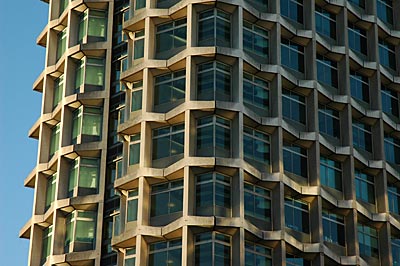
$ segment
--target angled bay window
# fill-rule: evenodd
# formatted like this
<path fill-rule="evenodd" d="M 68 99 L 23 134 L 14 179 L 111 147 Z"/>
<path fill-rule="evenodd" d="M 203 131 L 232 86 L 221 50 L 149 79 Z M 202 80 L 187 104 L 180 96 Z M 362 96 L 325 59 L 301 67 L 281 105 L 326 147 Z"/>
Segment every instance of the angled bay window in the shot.
<path fill-rule="evenodd" d="M 369 94 L 369 78 L 359 73 L 354 71 L 350 71 L 350 80 L 351 96 L 368 104 L 370 99 Z"/>
<path fill-rule="evenodd" d="M 284 170 L 293 174 L 307 178 L 307 163 L 307 150 L 299 146 L 292 144 L 291 144 L 284 142 L 283 151 L 283 160 Z"/>
<path fill-rule="evenodd" d="M 129 149 L 129 166 L 132 165 L 138 164 L 140 159 L 140 133 L 138 133 L 130 136 Z"/>
<path fill-rule="evenodd" d="M 284 205 L 285 211 L 285 226 L 296 231 L 302 232 L 308 234 L 310 230 L 309 225 L 309 205 L 307 202 L 288 197 L 285 197 L 285 201 Z"/>
<path fill-rule="evenodd" d="M 301 24 L 303 23 L 303 0 L 280 0 L 280 6 L 281 10 L 280 11 L 281 15 Z"/>
<path fill-rule="evenodd" d="M 64 74 L 63 74 L 60 76 L 55 80 L 54 81 L 53 99 L 53 110 L 57 106 L 62 99 L 63 95 L 64 81 Z"/>
<path fill-rule="evenodd" d="M 96 194 L 98 191 L 99 174 L 100 162 L 98 158 L 89 158 L 79 157 L 72 161 L 69 172 L 68 193 L 68 197 L 80 196 L 85 195 Z"/>
<path fill-rule="evenodd" d="M 65 29 L 58 33 L 57 38 L 57 51 L 56 60 L 59 60 L 64 53 L 66 49 L 67 45 L 67 34 L 68 28 L 65 28 Z"/>
<path fill-rule="evenodd" d="M 336 214 L 331 212 L 327 210 L 322 210 L 322 217 L 323 231 L 324 241 L 343 246 L 345 246 L 346 242 L 345 241 L 345 228 L 344 217 L 341 215 Z"/>
<path fill-rule="evenodd" d="M 231 101 L 231 67 L 218 61 L 212 61 L 198 65 L 197 70 L 197 100 L 203 100 L 208 101 L 212 100 L 227 101 Z"/>
<path fill-rule="evenodd" d="M 132 1 L 133 3 L 133 8 L 134 10 L 138 10 L 146 7 L 146 0 L 134 0 Z"/>
<path fill-rule="evenodd" d="M 256 76 L 246 72 L 243 72 L 243 98 L 244 104 L 248 105 L 251 108 L 259 114 L 263 116 L 267 115 L 269 112 L 269 86 L 268 82 Z"/>
<path fill-rule="evenodd" d="M 184 147 L 184 123 L 175 125 L 159 128 L 153 130 L 153 142 L 152 149 L 153 161 L 156 160 L 168 157 L 174 157 L 179 155 L 182 156 Z"/>
<path fill-rule="evenodd" d="M 268 0 L 246 0 L 244 1 L 248 3 L 252 6 L 257 10 L 261 12 L 267 12 L 268 10 Z"/>
<path fill-rule="evenodd" d="M 315 12 L 316 30 L 318 33 L 331 39 L 336 40 L 336 15 L 329 12 L 322 8 L 318 6 L 315 7 Z"/>
<path fill-rule="evenodd" d="M 355 178 L 356 196 L 357 200 L 360 200 L 371 204 L 375 204 L 375 186 L 374 177 L 364 173 L 359 170 L 355 169 Z"/>
<path fill-rule="evenodd" d="M 139 31 L 134 32 L 133 45 L 133 59 L 134 61 L 144 57 L 144 37 L 145 37 L 144 33 L 145 33 L 144 29 Z"/>
<path fill-rule="evenodd" d="M 78 35 L 78 43 L 86 43 L 91 42 L 102 41 L 106 40 L 107 24 L 107 12 L 102 10 L 98 10 L 86 9 L 81 15 L 80 17 Z"/>
<path fill-rule="evenodd" d="M 378 233 L 377 229 L 376 229 L 365 224 L 359 223 L 358 223 L 357 227 L 360 255 L 370 257 L 379 258 L 379 252 Z"/>
<path fill-rule="evenodd" d="M 178 70 L 180 71 L 171 72 L 167 74 L 160 75 L 155 77 L 154 94 L 154 111 L 164 112 L 168 111 L 180 104 L 184 102 L 185 96 L 186 70 Z"/>
<path fill-rule="evenodd" d="M 57 173 L 54 174 L 47 178 L 46 194 L 45 203 L 45 211 L 49 208 L 54 201 L 55 200 L 55 196 L 57 179 Z"/>
<path fill-rule="evenodd" d="M 124 262 L 124 266 L 135 266 L 136 260 L 136 247 L 132 247 L 134 248 L 127 248 L 125 251 Z"/>
<path fill-rule="evenodd" d="M 155 39 L 156 47 L 156 59 L 166 59 L 176 54 L 186 46 L 187 32 L 187 26 L 186 18 L 181 19 L 165 23 L 157 26 L 156 29 L 156 41 Z"/>
<path fill-rule="evenodd" d="M 75 93 L 81 92 L 81 86 L 85 84 L 85 92 L 90 91 L 102 90 L 104 85 L 104 74 L 105 68 L 104 64 L 104 59 L 100 58 L 91 58 L 85 57 L 78 61 L 76 66 L 75 77 Z"/>
<path fill-rule="evenodd" d="M 310 261 L 298 256 L 286 253 L 286 265 L 289 266 L 311 266 L 311 262 Z"/>
<path fill-rule="evenodd" d="M 178 180 L 160 184 L 158 184 L 151 186 L 151 210 L 150 217 L 158 217 L 168 215 L 173 213 L 182 212 L 183 204 L 183 179 Z"/>
<path fill-rule="evenodd" d="M 298 72 L 303 73 L 305 68 L 304 63 L 304 47 L 292 41 L 282 38 L 281 41 L 281 61 L 282 65 L 287 67 Z"/>
<path fill-rule="evenodd" d="M 165 241 L 154 243 L 149 245 L 149 266 L 180 266 L 182 259 L 182 239 L 177 239 L 175 240 Z"/>
<path fill-rule="evenodd" d="M 55 152 L 59 150 L 60 146 L 60 137 L 61 127 L 61 123 L 58 123 L 58 124 L 51 128 L 50 144 L 49 155 L 49 160 L 55 153 Z"/>
<path fill-rule="evenodd" d="M 268 40 L 268 31 L 263 28 L 262 27 L 252 23 L 244 20 L 243 23 L 243 50 L 253 55 L 255 55 L 257 60 L 264 62 L 268 62 L 268 47 L 269 49 Z"/>
<path fill-rule="evenodd" d="M 244 206 L 245 218 L 250 220 L 250 221 L 254 222 L 258 225 L 267 223 L 271 223 L 271 215 L 272 217 L 271 208 L 271 192 L 265 188 L 248 183 L 244 183 Z"/>
<path fill-rule="evenodd" d="M 51 246 L 53 238 L 53 225 L 50 225 L 50 226 L 44 229 L 42 233 L 42 242 L 41 261 L 41 265 L 45 264 L 46 261 L 51 252 Z"/>
<path fill-rule="evenodd" d="M 348 30 L 349 48 L 355 52 L 366 56 L 367 54 L 367 35 L 366 30 L 360 28 L 354 24 L 349 22 L 348 25 Z"/>
<path fill-rule="evenodd" d="M 132 112 L 143 109 L 142 108 L 142 103 L 143 85 L 143 80 L 139 80 L 141 81 L 133 82 L 132 86 L 131 105 L 131 112 Z"/>
<path fill-rule="evenodd" d="M 384 150 L 387 163 L 388 162 L 393 164 L 400 165 L 400 139 L 385 133 L 384 138 Z"/>
<path fill-rule="evenodd" d="M 371 153 L 372 151 L 372 137 L 371 126 L 365 124 L 353 119 L 352 127 L 353 131 L 353 147 L 361 149 Z"/>
<path fill-rule="evenodd" d="M 201 174 L 196 176 L 196 214 L 202 216 L 231 216 L 231 177 L 215 172 L 208 172 L 210 173 Z"/>
<path fill-rule="evenodd" d="M 72 135 L 72 144 L 83 143 L 87 142 L 98 141 L 101 139 L 102 121 L 102 108 L 96 107 L 91 107 L 81 106 L 73 112 Z"/>
<path fill-rule="evenodd" d="M 317 54 L 317 80 L 322 83 L 330 86 L 336 88 L 338 88 L 338 73 L 337 62 L 331 60 L 324 56 Z"/>
<path fill-rule="evenodd" d="M 396 91 L 389 89 L 389 88 L 382 85 L 381 89 L 382 111 L 388 114 L 398 118 L 399 116 L 399 93 Z"/>
<path fill-rule="evenodd" d="M 96 224 L 97 212 L 93 211 L 74 210 L 73 212 L 66 216 L 66 229 L 64 245 L 64 252 L 66 253 L 91 250 L 95 249 L 96 235 Z"/>
<path fill-rule="evenodd" d="M 357 7 L 364 9 L 365 7 L 365 0 L 349 0 L 347 1 L 353 4 Z"/>
<path fill-rule="evenodd" d="M 129 191 L 128 192 L 127 202 L 126 219 L 127 222 L 137 221 L 138 205 L 138 188 L 136 188 Z"/>
<path fill-rule="evenodd" d="M 400 214 L 400 189 L 397 185 L 397 184 L 388 183 L 387 189 L 388 191 L 388 195 L 389 211 L 398 215 Z"/>
<path fill-rule="evenodd" d="M 300 123 L 304 125 L 306 124 L 306 110 L 305 97 L 292 91 L 290 91 L 286 89 L 282 89 L 282 99 L 283 117 L 287 119 L 289 119 L 295 122 Z"/>
<path fill-rule="evenodd" d="M 319 129 L 320 133 L 323 133 L 335 138 L 340 139 L 340 116 L 339 111 L 330 108 L 325 105 L 319 104 L 318 109 L 318 113 Z"/>
<path fill-rule="evenodd" d="M 60 0 L 59 3 L 59 15 L 61 15 L 66 9 L 68 5 L 70 0 Z"/>
<path fill-rule="evenodd" d="M 245 241 L 245 266 L 272 266 L 272 250 L 269 248 L 260 244 L 248 241 Z"/>
<path fill-rule="evenodd" d="M 389 24 L 393 24 L 393 1 L 391 0 L 378 0 L 376 1 L 377 5 L 377 17 L 385 23 Z"/>
<path fill-rule="evenodd" d="M 231 47 L 231 31 L 230 27 L 231 23 L 230 18 L 230 14 L 218 9 L 211 9 L 203 12 L 199 14 L 198 23 L 198 46 L 216 46 Z"/>
<path fill-rule="evenodd" d="M 268 171 L 269 170 L 270 156 L 270 152 L 269 135 L 262 132 L 246 126 L 244 126 L 243 140 L 244 156 L 245 160 L 255 164 L 258 168 L 262 168 Z"/>
<path fill-rule="evenodd" d="M 231 121 L 221 117 L 217 116 L 208 116 L 197 119 L 197 147 L 196 154 L 197 156 L 216 157 L 231 157 Z"/>
<path fill-rule="evenodd" d="M 226 266 L 231 265 L 231 236 L 227 235 L 214 231 L 212 232 L 206 232 L 195 235 L 195 249 L 194 253 L 195 257 L 195 266 L 218 266 L 222 265 Z"/>
<path fill-rule="evenodd" d="M 330 187 L 340 191 L 342 191 L 342 167 L 341 163 L 327 158 L 328 157 L 322 156 L 320 158 L 320 181 L 322 185 Z"/>
<path fill-rule="evenodd" d="M 380 64 L 384 66 L 389 68 L 394 71 L 396 70 L 396 59 L 395 46 L 392 44 L 380 38 L 379 39 L 379 56 Z"/>

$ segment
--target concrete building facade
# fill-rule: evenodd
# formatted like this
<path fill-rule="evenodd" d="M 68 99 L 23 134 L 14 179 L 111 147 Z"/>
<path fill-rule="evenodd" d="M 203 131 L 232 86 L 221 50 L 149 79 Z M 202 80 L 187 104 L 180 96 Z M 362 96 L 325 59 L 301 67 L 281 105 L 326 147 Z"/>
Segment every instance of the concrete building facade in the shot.
<path fill-rule="evenodd" d="M 49 0 L 49 21 L 36 41 L 46 48 L 45 68 L 34 84 L 34 90 L 43 94 L 41 116 L 29 131 L 29 136 L 38 139 L 38 157 L 36 166 L 25 180 L 25 185 L 35 190 L 32 217 L 20 231 L 20 237 L 30 239 L 29 265 L 115 266 L 210 265 L 220 266 L 257 265 L 317 266 L 322 265 L 400 265 L 400 0 L 220 0 L 216 1 L 180 0 Z"/>

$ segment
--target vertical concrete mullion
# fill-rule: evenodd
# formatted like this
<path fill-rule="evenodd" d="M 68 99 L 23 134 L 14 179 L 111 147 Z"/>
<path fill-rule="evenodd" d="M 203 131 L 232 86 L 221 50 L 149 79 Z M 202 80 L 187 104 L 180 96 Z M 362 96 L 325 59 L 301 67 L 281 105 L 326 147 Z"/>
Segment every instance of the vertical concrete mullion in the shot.
<path fill-rule="evenodd" d="M 136 238 L 136 266 L 138 266 L 147 265 L 148 257 L 148 246 L 143 236 L 144 235 L 138 235 Z"/>

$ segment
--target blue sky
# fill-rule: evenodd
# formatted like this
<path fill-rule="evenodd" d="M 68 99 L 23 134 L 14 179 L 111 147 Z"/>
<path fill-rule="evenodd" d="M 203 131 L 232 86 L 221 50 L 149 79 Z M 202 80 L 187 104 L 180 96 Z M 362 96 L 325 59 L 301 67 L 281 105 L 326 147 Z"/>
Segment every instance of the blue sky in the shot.
<path fill-rule="evenodd" d="M 41 94 L 32 90 L 33 83 L 44 68 L 45 56 L 45 48 L 36 45 L 36 38 L 46 25 L 48 17 L 48 5 L 40 0 L 29 0 L 25 1 L 3 1 L 0 10 L 0 149 L 0 165 L 2 170 L 0 176 L 2 183 L 0 187 L 0 208 L 1 212 L 0 227 L 0 265 L 27 265 L 29 241 L 25 239 L 19 239 L 18 234 L 23 225 L 28 221 L 32 213 L 33 189 L 23 187 L 23 182 L 25 178 L 35 166 L 37 154 L 37 140 L 28 138 L 27 134 L 29 129 L 40 116 L 41 104 Z"/>

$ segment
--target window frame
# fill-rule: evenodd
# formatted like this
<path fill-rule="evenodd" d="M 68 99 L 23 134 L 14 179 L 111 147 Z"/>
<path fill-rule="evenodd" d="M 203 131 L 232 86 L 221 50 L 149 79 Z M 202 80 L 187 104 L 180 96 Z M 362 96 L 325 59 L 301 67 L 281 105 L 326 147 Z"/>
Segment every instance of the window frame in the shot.
<path fill-rule="evenodd" d="M 158 160 L 165 158 L 171 158 L 171 157 L 183 154 L 184 150 L 184 144 L 185 124 L 183 123 L 180 123 L 172 125 L 169 126 L 156 128 L 152 130 L 152 159 L 153 161 Z M 168 155 L 160 157 L 158 155 L 156 158 L 157 152 L 155 152 L 155 141 L 165 137 L 169 138 L 168 139 L 168 143 L 169 149 L 167 149 L 168 153 Z M 171 148 L 173 144 L 179 145 L 182 146 L 182 152 L 174 153 L 172 153 L 173 149 Z M 177 143 L 179 142 L 172 140 L 178 135 L 182 135 L 182 143 Z M 155 133 L 162 130 L 165 130 L 168 129 L 168 132 L 163 133 L 155 135 Z"/>
<path fill-rule="evenodd" d="M 341 136 L 340 115 L 340 111 L 336 110 L 325 105 L 319 103 L 318 106 L 318 118 L 319 132 L 325 134 L 326 134 L 339 140 Z M 332 134 L 328 132 L 329 124 L 331 124 L 331 127 L 333 131 Z M 325 130 L 321 130 L 321 125 L 325 126 Z M 327 123 L 330 122 L 329 119 L 330 120 L 334 123 Z M 334 113 L 338 113 L 336 117 Z M 338 132 L 336 132 L 336 129 L 338 129 Z M 328 112 L 329 110 L 333 112 Z"/>
<path fill-rule="evenodd" d="M 375 177 L 367 174 L 357 169 L 355 169 L 354 173 L 355 179 L 356 195 L 356 199 L 371 204 L 375 204 L 376 200 L 375 191 Z M 369 193 L 372 188 L 372 191 L 373 195 L 369 195 Z M 367 189 L 366 191 L 362 188 L 366 185 Z M 365 192 L 367 192 L 367 195 L 365 195 Z"/>
<path fill-rule="evenodd" d="M 373 152 L 373 145 L 372 130 L 371 126 L 361 122 L 353 119 L 352 126 L 352 131 L 353 131 L 352 135 L 353 143 L 353 147 L 364 150 L 365 151 L 371 153 Z M 368 144 L 367 137 L 370 139 L 370 147 Z M 362 139 L 366 140 L 367 142 L 361 143 L 360 143 Z M 357 139 L 354 137 L 357 136 Z M 364 136 L 360 135 L 363 134 Z"/>
<path fill-rule="evenodd" d="M 328 157 L 321 154 L 320 157 L 320 179 L 321 185 L 329 187 L 342 192 L 343 190 L 343 177 L 342 162 L 339 162 L 328 158 Z M 333 170 L 334 174 L 334 180 L 331 180 L 332 172 Z M 337 174 L 339 174 L 340 178 L 340 180 L 336 178 L 338 178 Z M 332 181 L 334 182 L 333 187 L 332 185 Z M 325 172 L 325 175 L 322 174 Z"/>
<path fill-rule="evenodd" d="M 197 259 L 200 258 L 204 258 L 206 257 L 197 255 L 198 251 L 196 253 L 197 247 L 198 247 L 202 245 L 210 243 L 211 244 L 211 248 L 212 254 L 211 256 L 212 264 L 208 266 L 221 266 L 217 264 L 216 265 L 216 261 L 215 257 L 217 256 L 216 251 L 216 245 L 221 245 L 225 247 L 229 247 L 229 261 L 228 265 L 231 265 L 232 259 L 232 237 L 229 235 L 225 234 L 215 231 L 209 231 L 201 233 L 195 235 L 194 238 L 194 248 L 195 252 L 194 253 L 195 265 L 199 265 Z M 198 240 L 197 237 L 201 235 L 208 235 L 206 234 L 211 234 L 211 235 L 210 239 L 202 240 Z M 223 238 L 229 239 L 229 242 L 227 242 L 221 239 L 221 240 L 216 237 L 220 236 Z"/>
<path fill-rule="evenodd" d="M 156 25 L 155 34 L 155 57 L 159 59 L 166 59 L 177 53 L 179 51 L 186 48 L 187 44 L 187 17 L 181 18 Z M 172 38 L 172 46 L 168 49 L 164 50 L 160 49 L 159 45 L 161 41 L 163 35 Z M 176 45 L 175 43 L 180 36 L 176 36 L 176 32 L 183 28 L 185 28 L 184 35 L 185 33 L 185 39 L 180 41 L 184 44 L 180 45 Z M 172 25 L 168 28 L 162 28 L 170 24 Z"/>
<path fill-rule="evenodd" d="M 166 112 L 170 110 L 185 101 L 186 93 L 186 69 L 180 69 L 180 70 L 169 72 L 164 74 L 158 75 L 154 77 L 154 93 L 153 108 L 155 111 Z M 169 97 L 158 97 L 165 95 L 161 92 L 169 90 Z M 178 84 L 183 81 L 183 90 L 177 86 L 173 86 Z M 176 98 L 173 96 L 179 95 L 180 93 L 182 97 Z M 174 93 L 174 91 L 178 91 L 178 93 Z M 164 87 L 166 85 L 168 89 Z M 166 99 L 168 101 L 162 101 Z"/>
<path fill-rule="evenodd" d="M 128 191 L 127 190 L 126 205 L 126 223 L 132 222 L 136 222 L 137 220 L 138 208 L 139 192 L 139 188 L 134 188 Z M 130 212 L 133 211 L 133 215 L 131 217 Z"/>
<path fill-rule="evenodd" d="M 337 36 L 336 29 L 336 14 L 334 14 L 317 5 L 316 4 L 315 9 L 315 10 L 316 32 L 335 41 L 336 41 L 336 34 Z M 320 23 L 322 24 L 317 23 L 319 22 L 318 17 L 320 18 Z M 329 25 L 329 27 L 326 27 L 327 22 Z M 326 32 L 327 29 L 329 29 L 329 32 Z M 333 30 L 333 32 L 330 31 Z"/>
<path fill-rule="evenodd" d="M 373 257 L 379 259 L 380 255 L 379 248 L 379 236 L 378 231 L 377 229 L 367 225 L 359 222 L 357 225 L 357 230 L 358 242 L 360 251 L 360 255 L 363 256 Z M 376 239 L 376 243 L 377 243 L 376 247 L 377 251 L 376 257 L 373 253 L 373 251 L 374 247 L 369 246 L 369 247 L 367 245 L 368 243 L 372 243 L 372 239 Z M 362 246 L 366 246 L 366 248 L 368 247 L 369 249 L 368 253 L 363 253 L 368 251 L 366 250 L 363 251 Z M 373 232 L 372 231 L 372 230 L 376 232 L 376 235 L 370 234 L 369 231 Z M 362 235 L 362 240 L 361 238 Z"/>
<path fill-rule="evenodd" d="M 294 144 L 288 143 L 284 141 L 283 149 L 283 153 L 287 152 L 290 153 L 291 157 L 291 164 L 292 162 L 291 168 L 293 168 L 293 156 L 298 156 L 306 160 L 307 165 L 306 166 L 306 174 L 305 176 L 301 175 L 304 173 L 299 174 L 296 172 L 285 169 L 285 164 L 284 159 L 283 161 L 284 171 L 304 178 L 308 178 L 309 167 L 308 166 L 308 149 L 306 149 L 300 146 Z M 296 147 L 301 149 L 300 152 L 300 153 L 292 149 L 293 147 L 297 148 Z M 284 155 L 284 157 L 283 159 L 286 157 Z M 302 169 L 299 170 L 302 171 Z"/>
<path fill-rule="evenodd" d="M 306 96 L 299 94 L 298 93 L 288 89 L 282 88 L 282 117 L 291 121 L 295 122 L 296 124 L 307 125 L 307 113 Z M 295 114 L 299 115 L 299 120 L 295 120 Z M 286 116 L 285 113 L 288 113 L 291 116 Z M 289 104 L 284 104 L 285 101 L 289 102 L 287 103 Z M 301 109 L 304 109 L 304 112 L 301 112 Z M 304 116 L 304 121 L 302 120 L 302 116 Z M 297 106 L 299 107 L 297 108 L 293 108 Z M 285 112 L 285 110 L 289 111 Z"/>
<path fill-rule="evenodd" d="M 286 67 L 298 73 L 305 74 L 306 67 L 305 64 L 305 47 L 290 40 L 283 38 L 281 38 L 281 66 Z M 284 58 L 286 58 L 282 56 L 282 55 L 287 54 L 288 56 L 287 58 L 288 62 L 284 62 Z M 294 60 L 296 59 L 296 68 L 293 67 L 293 60 Z M 293 54 L 297 55 L 295 56 L 290 56 Z M 285 49 L 287 50 L 285 54 Z"/>
<path fill-rule="evenodd" d="M 151 186 L 150 199 L 150 217 L 153 218 L 161 217 L 184 211 L 183 210 L 183 198 L 184 186 L 184 182 L 183 178 L 179 179 L 178 179 L 167 182 L 159 183 L 155 184 Z M 168 212 L 157 215 L 156 215 L 155 211 L 153 207 L 154 207 L 160 206 L 156 204 L 153 206 L 153 202 L 154 202 L 156 196 L 161 194 L 167 194 L 168 196 L 167 208 Z M 170 205 L 174 202 L 172 202 L 171 194 L 178 191 L 181 191 L 182 195 L 181 201 L 182 205 L 180 206 L 180 210 L 175 211 L 171 211 L 172 206 Z M 157 191 L 153 191 L 156 186 L 164 186 L 162 185 L 167 185 L 168 187 Z M 179 184 L 176 187 L 175 184 Z"/>
<path fill-rule="evenodd" d="M 140 162 L 140 152 L 141 134 L 139 133 L 131 135 L 130 134 L 129 142 L 128 165 L 130 166 L 141 163 Z"/>
<path fill-rule="evenodd" d="M 243 103 L 251 108 L 257 108 L 256 112 L 258 113 L 262 112 L 262 115 L 265 116 L 269 114 L 270 104 L 270 97 L 269 82 L 257 76 L 244 71 L 243 72 Z M 260 96 L 259 99 L 262 99 L 262 102 L 268 102 L 265 104 L 257 104 L 257 91 L 262 91 L 261 95 L 267 95 L 266 99 Z M 246 94 L 245 88 L 251 87 L 251 92 Z M 246 95 L 250 95 L 250 97 L 246 97 Z M 247 83 L 251 86 L 246 86 Z"/>
<path fill-rule="evenodd" d="M 221 62 L 216 60 L 212 61 L 208 61 L 197 65 L 197 80 L 196 99 L 199 101 L 232 101 L 232 84 L 231 80 L 232 76 L 232 66 Z M 201 82 L 199 81 L 201 74 L 207 73 L 211 71 L 213 80 L 212 81 L 213 85 L 211 89 L 213 91 L 211 99 L 209 96 L 209 93 L 207 93 L 210 89 L 207 89 L 205 94 L 203 91 L 204 96 L 201 95 L 200 88 Z M 224 88 L 219 88 L 217 82 L 218 84 L 217 74 L 219 71 L 222 75 L 229 76 L 229 95 L 225 94 Z M 203 66 L 208 67 L 200 70 Z"/>
<path fill-rule="evenodd" d="M 328 210 L 323 209 L 322 212 L 322 222 L 324 225 L 324 220 L 328 223 L 329 227 L 329 231 L 327 235 L 325 234 L 325 230 L 323 230 L 323 235 L 324 241 L 328 242 L 345 247 L 346 245 L 346 229 L 344 216 L 331 212 Z M 332 226 L 341 227 L 342 229 L 343 234 L 341 237 L 339 234 L 339 230 L 332 229 Z M 337 232 L 336 237 L 334 234 L 335 230 Z M 334 239 L 336 238 L 337 240 Z"/>
<path fill-rule="evenodd" d="M 78 156 L 77 158 L 73 159 L 70 163 L 68 174 L 68 197 L 73 197 L 85 195 L 90 195 L 99 193 L 100 171 L 100 158 L 90 157 L 84 157 Z M 91 180 L 91 186 L 87 187 L 88 186 L 82 186 L 81 182 L 83 182 L 85 176 L 80 172 L 82 167 L 90 169 L 90 175 L 94 169 L 97 173 L 96 177 L 91 176 L 85 178 L 89 178 L 86 182 Z M 80 190 L 84 189 L 83 194 Z M 92 164 L 89 163 L 91 160 Z"/>
<path fill-rule="evenodd" d="M 103 121 L 103 108 L 96 106 L 86 106 L 82 105 L 75 109 L 72 113 L 71 141 L 72 144 L 79 144 L 89 142 L 99 141 L 102 139 Z M 87 120 L 91 121 L 89 118 L 93 119 L 98 120 L 97 128 L 98 134 L 84 134 L 85 129 L 89 126 L 84 124 L 89 122 Z M 96 126 L 94 123 L 92 127 L 92 132 L 96 130 Z M 76 136 L 74 135 L 76 131 Z"/>
<path fill-rule="evenodd" d="M 285 223 L 285 227 L 295 231 L 300 232 L 306 234 L 310 234 L 310 227 L 309 223 L 310 219 L 309 203 L 300 199 L 294 199 L 293 197 L 285 196 L 284 203 L 284 213 L 285 217 L 284 219 Z M 289 220 L 286 214 L 287 208 L 291 208 L 292 215 L 293 217 L 293 221 L 289 221 Z M 307 220 L 309 221 L 302 221 L 303 220 L 303 216 L 297 216 L 295 214 L 296 211 L 300 211 L 300 213 L 304 214 L 302 215 L 307 214 Z M 296 221 L 301 223 L 301 228 L 298 228 L 298 225 L 296 225 Z M 299 205 L 303 206 L 304 207 L 296 206 L 296 202 L 298 206 Z M 307 206 L 307 210 L 306 210 L 304 206 Z M 300 220 L 299 222 L 300 218 L 301 217 L 301 222 Z"/>
<path fill-rule="evenodd" d="M 270 61 L 269 60 L 269 31 L 266 29 L 256 24 L 251 22 L 244 19 L 243 22 L 243 51 L 256 55 L 258 57 L 262 57 L 256 59 L 261 59 L 266 62 Z M 266 44 L 266 47 L 260 47 L 267 52 L 258 52 L 256 48 L 256 46 L 257 42 L 255 37 L 261 38 L 264 42 L 261 43 Z M 251 41 L 244 37 L 246 36 L 245 31 L 249 32 L 248 33 L 248 36 L 252 36 Z M 250 47 L 245 44 L 250 44 L 251 47 Z"/>
<path fill-rule="evenodd" d="M 209 9 L 198 13 L 197 30 L 198 46 L 202 47 L 207 46 L 212 46 L 231 47 L 232 43 L 232 39 L 231 18 L 231 14 L 217 8 Z M 201 28 L 202 23 L 208 20 L 212 20 L 213 34 L 212 38 L 202 40 L 200 35 L 202 31 Z M 226 42 L 226 40 L 219 40 L 218 30 L 217 25 L 218 27 L 218 19 L 229 25 L 229 43 Z M 207 17 L 200 17 L 207 12 L 209 13 Z"/>
<path fill-rule="evenodd" d="M 260 257 L 265 260 L 263 261 L 267 260 L 270 262 L 270 266 L 274 265 L 273 262 L 273 258 L 272 254 L 273 250 L 269 247 L 251 241 L 245 240 L 245 265 L 258 265 L 257 262 L 257 257 Z M 253 257 L 253 261 L 248 264 L 247 261 L 247 254 L 250 253 Z M 259 251 L 263 249 L 269 253 L 267 254 L 266 254 Z M 249 248 L 252 247 L 252 249 Z"/>
<path fill-rule="evenodd" d="M 91 250 L 95 249 L 96 244 L 97 218 L 97 211 L 91 211 L 75 210 L 68 214 L 65 219 L 66 229 L 65 237 L 64 242 L 64 253 L 66 253 L 78 251 Z M 93 235 L 93 236 L 90 242 L 77 241 L 77 226 L 79 222 L 90 222 L 93 227 L 93 232 L 87 232 Z M 87 247 L 76 249 L 75 244 L 78 244 L 82 242 L 85 244 L 91 243 L 92 247 L 91 248 Z M 84 213 L 91 217 L 79 217 L 80 213 Z M 68 230 L 71 230 L 70 235 L 71 233 L 71 239 L 68 239 Z M 68 242 L 67 244 L 67 240 L 71 240 Z"/>
<path fill-rule="evenodd" d="M 387 114 L 391 115 L 397 118 L 399 118 L 399 113 L 400 115 L 399 108 L 399 97 L 399 93 L 383 85 L 381 85 L 381 95 L 382 107 L 382 111 Z M 383 99 L 385 98 L 389 100 L 390 100 L 390 108 L 387 108 L 385 103 L 388 101 Z M 388 111 L 389 109 L 393 111 Z M 394 106 L 392 105 L 395 104 Z"/>
<path fill-rule="evenodd" d="M 203 157 L 223 157 L 228 158 L 232 157 L 232 141 L 231 137 L 232 129 L 232 121 L 221 116 L 216 115 L 207 116 L 199 117 L 196 121 L 196 156 Z M 224 131 L 229 131 L 229 151 L 219 145 L 217 141 L 220 137 L 218 133 L 218 127 Z M 202 129 L 206 132 L 211 129 L 212 133 L 212 143 L 211 148 L 206 142 L 204 147 L 201 147 L 201 140 L 199 134 Z M 205 123 L 200 124 L 201 121 L 206 121 Z M 207 138 L 211 136 L 203 135 Z M 225 136 L 222 137 L 226 142 Z M 207 153 L 211 151 L 213 153 Z M 210 118 L 212 119 L 207 122 Z M 220 123 L 223 121 L 225 123 Z"/>
<path fill-rule="evenodd" d="M 304 7 L 302 1 L 303 0 L 282 0 L 280 2 L 281 9 L 280 7 L 280 15 L 289 19 L 297 23 L 302 24 L 304 23 Z M 296 17 L 293 17 L 292 12 L 291 4 L 294 5 L 296 5 L 296 11 L 295 9 Z M 287 9 L 287 13 L 288 12 L 286 15 L 282 8 L 284 5 Z M 299 12 L 299 8 L 300 6 L 300 11 L 302 12 Z M 299 18 L 298 15 L 301 14 L 301 15 Z M 285 3 L 284 1 L 285 1 L 287 2 Z"/>
<path fill-rule="evenodd" d="M 316 60 L 317 70 L 317 82 L 326 85 L 333 88 L 338 89 L 339 85 L 339 79 L 338 62 L 332 60 L 327 57 L 317 54 Z M 329 69 L 329 71 L 326 70 Z"/>
<path fill-rule="evenodd" d="M 244 208 L 244 214 L 245 218 L 249 217 L 252 219 L 256 219 L 265 222 L 265 221 L 271 223 L 273 218 L 271 190 L 265 188 L 248 182 L 244 182 L 244 198 L 246 199 L 246 193 L 250 194 L 253 198 L 254 199 L 253 203 L 254 209 L 250 211 L 246 211 L 246 207 L 247 199 L 246 201 L 245 199 Z M 258 217 L 256 214 L 256 205 L 259 200 L 255 199 L 257 198 L 261 198 L 266 201 L 269 202 L 269 209 L 265 208 L 269 213 L 268 217 Z M 264 191 L 264 194 L 258 193 L 260 189 Z M 249 190 L 251 186 L 252 190 Z"/>
<path fill-rule="evenodd" d="M 181 249 L 180 250 L 180 259 L 182 262 L 182 247 L 183 247 L 182 243 L 182 239 L 178 238 L 179 239 L 175 239 L 164 241 L 159 241 L 148 245 L 148 261 L 149 259 L 148 265 L 151 266 L 164 266 L 157 264 L 153 264 L 152 259 L 155 253 L 156 254 L 166 252 L 167 258 L 170 256 L 169 252 L 177 250 Z M 152 247 L 163 243 L 167 244 L 165 248 L 156 248 L 152 251 Z M 167 264 L 163 264 L 166 266 L 170 263 L 168 259 L 166 260 Z M 177 244 L 173 243 L 175 242 L 179 244 Z"/>

